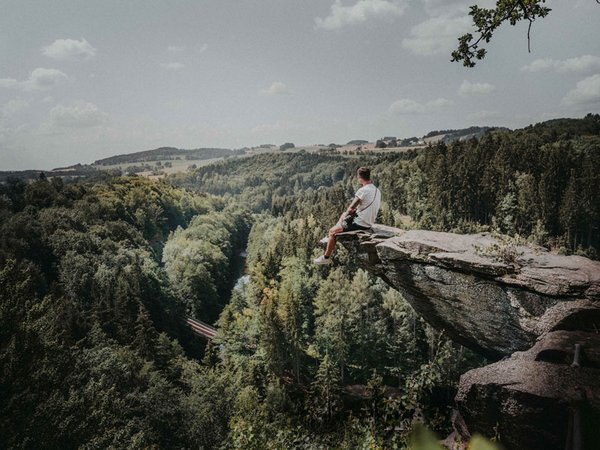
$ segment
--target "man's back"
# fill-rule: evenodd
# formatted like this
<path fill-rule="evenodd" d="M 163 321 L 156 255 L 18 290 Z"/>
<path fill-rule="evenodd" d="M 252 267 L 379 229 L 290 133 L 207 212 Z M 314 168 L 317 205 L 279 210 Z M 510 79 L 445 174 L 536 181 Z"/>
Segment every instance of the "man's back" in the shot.
<path fill-rule="evenodd" d="M 381 199 L 381 192 L 373 183 L 369 183 L 358 189 L 355 195 L 361 199 L 361 201 L 357 209 L 357 216 L 354 221 L 357 225 L 370 227 L 374 224 L 380 207 Z"/>

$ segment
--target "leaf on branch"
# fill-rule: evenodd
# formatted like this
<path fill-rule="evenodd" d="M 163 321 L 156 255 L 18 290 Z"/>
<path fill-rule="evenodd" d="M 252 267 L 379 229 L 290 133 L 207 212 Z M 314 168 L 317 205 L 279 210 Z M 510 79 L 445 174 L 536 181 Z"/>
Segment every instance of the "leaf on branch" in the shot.
<path fill-rule="evenodd" d="M 473 20 L 476 37 L 471 33 L 467 33 L 458 38 L 458 48 L 451 53 L 453 63 L 462 61 L 465 67 L 474 67 L 477 60 L 484 59 L 487 50 L 478 47 L 481 42 L 489 43 L 496 29 L 503 23 L 508 21 L 513 26 L 521 20 L 530 21 L 527 34 L 528 48 L 530 52 L 530 36 L 531 24 L 538 18 L 546 17 L 551 9 L 544 6 L 545 0 L 498 0 L 494 9 L 481 8 L 476 5 L 471 6 L 469 14 Z"/>

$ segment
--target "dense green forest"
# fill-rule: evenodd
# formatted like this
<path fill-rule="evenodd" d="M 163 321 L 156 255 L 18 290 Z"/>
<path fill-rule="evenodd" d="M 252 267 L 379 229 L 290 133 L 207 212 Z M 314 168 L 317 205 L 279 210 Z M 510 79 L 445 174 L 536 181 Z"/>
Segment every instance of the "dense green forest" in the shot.
<path fill-rule="evenodd" d="M 354 172 L 359 165 L 369 165 L 384 198 L 378 222 L 398 226 L 462 232 L 494 230 L 562 252 L 597 257 L 600 244 L 600 115 L 588 115 L 584 119 L 553 121 L 515 131 L 497 130 L 475 139 L 396 154 L 349 156 L 298 152 L 229 159 L 160 181 L 109 175 L 67 183 L 42 178 L 29 183 L 10 178 L 0 189 L 0 448 L 306 448 L 406 448 L 413 439 L 430 440 L 426 433 L 410 434 L 416 420 L 423 421 L 440 436 L 448 435 L 454 394 L 460 374 L 487 361 L 451 341 L 416 315 L 400 294 L 356 266 L 342 246 L 336 250 L 334 266 L 316 267 L 310 261 L 322 251 L 317 245 L 356 191 Z M 217 337 L 207 344 L 185 327 L 184 317 L 194 317 L 217 326 Z M 235 284 L 242 271 L 241 250 L 247 250 L 245 282 Z"/>
<path fill-rule="evenodd" d="M 172 178 L 174 184 L 229 198 L 234 197 L 255 211 L 267 210 L 276 215 L 290 214 L 300 217 L 310 212 L 323 224 L 335 223 L 343 204 L 351 198 L 356 188 L 352 174 L 358 165 L 371 166 L 374 182 L 383 190 L 381 223 L 405 227 L 404 215 L 410 216 L 411 227 L 444 231 L 464 232 L 494 230 L 532 241 L 564 253 L 574 252 L 597 258 L 600 247 L 600 124 L 600 114 L 588 114 L 584 119 L 557 119 L 514 131 L 499 130 L 488 133 L 481 138 L 447 144 L 441 143 L 423 150 L 369 157 L 347 158 L 303 153 L 279 155 L 268 154 L 246 159 L 234 159 L 201 168 L 191 174 L 176 174 Z"/>

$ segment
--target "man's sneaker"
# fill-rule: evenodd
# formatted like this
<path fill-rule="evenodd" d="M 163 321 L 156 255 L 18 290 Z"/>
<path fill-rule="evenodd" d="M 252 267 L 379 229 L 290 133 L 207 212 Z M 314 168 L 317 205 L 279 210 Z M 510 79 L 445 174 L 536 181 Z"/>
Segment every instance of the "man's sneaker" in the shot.
<path fill-rule="evenodd" d="M 323 238 L 318 242 L 321 244 L 328 244 L 329 240 L 329 237 L 328 236 Z"/>
<path fill-rule="evenodd" d="M 321 255 L 321 256 L 313 260 L 314 264 L 321 265 L 327 265 L 332 263 L 332 261 L 331 257 L 327 258 L 326 259 L 324 255 Z"/>

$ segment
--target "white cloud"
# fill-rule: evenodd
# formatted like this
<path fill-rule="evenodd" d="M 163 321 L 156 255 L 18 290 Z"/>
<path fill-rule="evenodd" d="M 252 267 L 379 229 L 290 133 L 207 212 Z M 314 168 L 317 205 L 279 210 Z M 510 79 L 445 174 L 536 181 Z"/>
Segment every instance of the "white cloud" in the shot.
<path fill-rule="evenodd" d="M 46 125 L 51 128 L 85 128 L 97 126 L 105 123 L 108 119 L 108 115 L 97 108 L 96 104 L 81 101 L 77 101 L 67 106 L 60 104 L 51 109 L 48 114 L 48 119 Z"/>
<path fill-rule="evenodd" d="M 439 99 L 432 100 L 425 103 L 420 103 L 411 99 L 401 99 L 392 103 L 389 109 L 389 113 L 396 114 L 425 113 L 438 111 L 451 103 L 451 101 L 444 98 L 437 98 Z"/>
<path fill-rule="evenodd" d="M 29 101 L 22 99 L 13 99 L 4 104 L 0 110 L 2 117 L 7 118 L 11 117 L 16 114 L 28 108 L 30 104 Z"/>
<path fill-rule="evenodd" d="M 180 46 L 172 45 L 167 47 L 167 51 L 170 53 L 181 53 L 185 50 L 185 46 Z"/>
<path fill-rule="evenodd" d="M 576 88 L 568 92 L 562 100 L 561 105 L 569 107 L 583 107 L 583 108 L 600 105 L 600 74 L 595 74 L 580 81 L 576 84 Z"/>
<path fill-rule="evenodd" d="M 278 82 L 273 82 L 269 88 L 263 89 L 259 91 L 259 94 L 264 95 L 271 96 L 287 94 L 289 93 L 289 91 L 287 87 L 284 83 L 280 82 L 276 81 Z"/>
<path fill-rule="evenodd" d="M 600 70 L 600 58 L 596 56 L 590 55 L 584 55 L 580 57 L 571 58 L 561 61 L 555 61 L 555 69 L 560 72 L 580 72 L 595 71 Z"/>
<path fill-rule="evenodd" d="M 80 40 L 68 39 L 57 39 L 51 44 L 42 48 L 42 53 L 46 56 L 58 60 L 87 60 L 93 58 L 96 53 L 96 49 L 90 45 L 88 41 L 84 38 Z"/>
<path fill-rule="evenodd" d="M 495 6 L 496 0 L 480 0 L 476 2 L 469 0 L 421 0 L 428 19 L 412 27 L 409 37 L 403 39 L 402 43 L 403 47 L 418 55 L 431 55 L 448 52 L 457 47 L 458 43 L 457 39 L 465 33 L 474 31 L 472 24 L 472 18 L 468 15 L 470 8 L 474 3 L 483 8 L 490 8 Z"/>
<path fill-rule="evenodd" d="M 55 69 L 35 68 L 30 74 L 28 79 L 21 81 L 11 78 L 4 78 L 0 79 L 0 87 L 19 89 L 26 91 L 44 90 L 52 88 L 58 85 L 68 79 L 67 75 L 59 70 Z"/>
<path fill-rule="evenodd" d="M 469 31 L 471 27 L 471 19 L 469 16 L 457 17 L 448 17 L 443 16 L 431 18 L 413 27 L 410 32 L 410 37 L 402 39 L 402 46 L 407 49 L 416 54 L 423 55 L 431 55 L 449 51 L 457 45 L 457 40 L 459 36 Z"/>
<path fill-rule="evenodd" d="M 423 0 L 424 7 L 426 12 L 429 16 L 439 16 L 441 15 L 450 16 L 459 14 L 464 16 L 468 11 L 468 7 L 471 2 L 463 0 Z"/>
<path fill-rule="evenodd" d="M 3 78 L 1 79 L 0 80 L 0 87 L 7 88 L 19 88 L 23 82 L 20 82 L 15 79 L 9 78 Z"/>
<path fill-rule="evenodd" d="M 476 1 L 470 0 L 423 0 L 426 13 L 430 16 L 458 16 L 456 15 L 465 16 L 469 11 L 469 7 L 475 3 L 482 8 L 490 8 L 495 6 L 496 0 L 480 0 Z"/>
<path fill-rule="evenodd" d="M 202 53 L 206 51 L 208 47 L 209 46 L 205 43 L 201 45 L 198 49 L 198 53 Z"/>
<path fill-rule="evenodd" d="M 536 72 L 549 70 L 553 70 L 560 73 L 574 72 L 579 73 L 587 73 L 600 71 L 600 57 L 592 55 L 583 55 L 583 56 L 561 60 L 556 60 L 548 58 L 535 60 L 531 63 L 520 68 L 522 71 L 531 72 Z"/>
<path fill-rule="evenodd" d="M 338 29 L 350 25 L 354 25 L 363 23 L 370 19 L 376 19 L 394 16 L 401 16 L 404 12 L 407 4 L 403 1 L 381 0 L 360 0 L 353 5 L 349 6 L 342 5 L 341 0 L 336 0 L 331 7 L 331 13 L 325 18 L 316 17 L 315 20 L 316 28 L 331 30 Z"/>
<path fill-rule="evenodd" d="M 460 87 L 458 91 L 459 95 L 469 96 L 470 95 L 479 95 L 491 93 L 495 90 L 495 86 L 489 83 L 472 83 L 466 80 L 464 80 Z"/>
<path fill-rule="evenodd" d="M 484 110 L 480 111 L 468 114 L 466 118 L 468 122 L 472 123 L 483 124 L 491 120 L 498 120 L 502 115 L 497 111 L 493 111 Z"/>
<path fill-rule="evenodd" d="M 177 62 L 170 62 L 168 63 L 161 63 L 161 67 L 162 67 L 167 70 L 173 71 L 177 71 L 181 70 L 185 67 L 183 63 Z"/>
<path fill-rule="evenodd" d="M 281 119 L 274 122 L 275 123 L 261 124 L 254 127 L 249 131 L 253 134 L 260 134 L 278 132 L 284 130 L 291 130 L 295 126 L 294 122 L 287 120 L 281 120 Z"/>
<path fill-rule="evenodd" d="M 554 67 L 554 60 L 547 58 L 542 59 L 537 59 L 527 65 L 521 67 L 521 71 L 534 72 L 543 71 L 551 69 Z"/>

